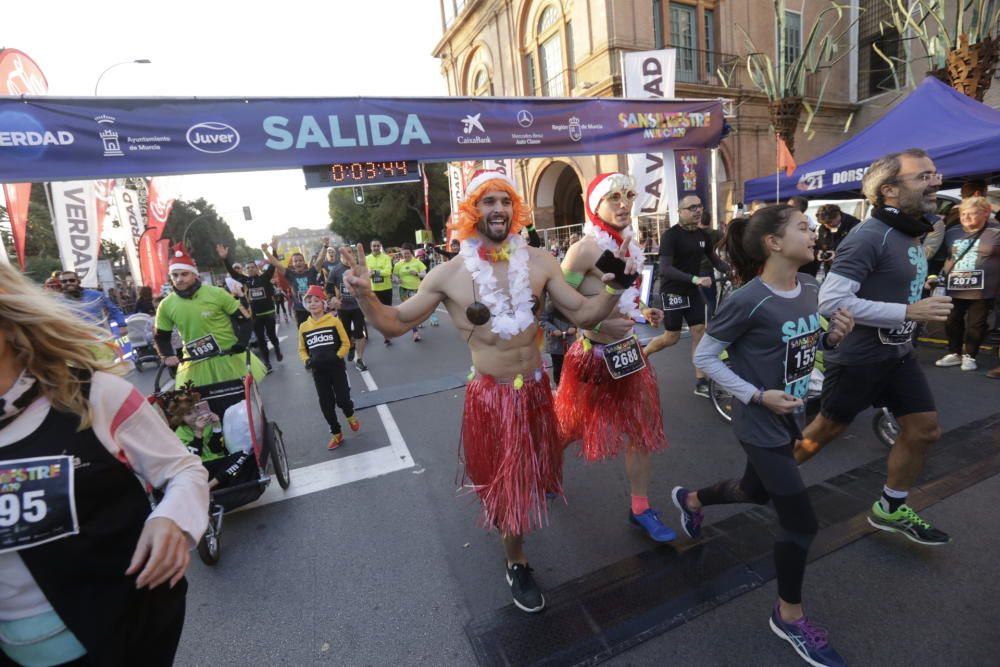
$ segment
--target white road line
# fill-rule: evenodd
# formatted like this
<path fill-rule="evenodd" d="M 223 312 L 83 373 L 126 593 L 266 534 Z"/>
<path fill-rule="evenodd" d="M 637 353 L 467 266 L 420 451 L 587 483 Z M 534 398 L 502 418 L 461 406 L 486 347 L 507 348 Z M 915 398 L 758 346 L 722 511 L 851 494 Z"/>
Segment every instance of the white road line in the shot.
<path fill-rule="evenodd" d="M 294 469 L 290 471 L 291 484 L 288 490 L 282 491 L 274 479 L 259 500 L 236 510 L 250 509 L 366 479 L 371 478 L 414 467 L 414 462 L 399 428 L 387 405 L 381 404 L 376 408 L 390 443 L 388 446 L 346 457 Z M 379 389 L 369 371 L 360 374 L 370 392 Z"/>

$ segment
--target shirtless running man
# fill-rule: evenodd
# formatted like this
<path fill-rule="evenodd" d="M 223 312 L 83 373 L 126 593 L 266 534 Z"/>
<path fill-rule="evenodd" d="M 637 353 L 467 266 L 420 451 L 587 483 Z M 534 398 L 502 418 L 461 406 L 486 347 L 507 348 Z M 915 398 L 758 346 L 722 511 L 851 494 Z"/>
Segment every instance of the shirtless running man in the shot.
<path fill-rule="evenodd" d="M 462 428 L 465 473 L 482 502 L 484 525 L 500 530 L 506 558 L 506 576 L 516 606 L 528 613 L 544 609 L 544 598 L 533 579 L 523 548 L 523 535 L 546 522 L 546 492 L 561 494 L 562 454 L 548 376 L 544 373 L 537 339 L 539 306 L 547 294 L 562 313 L 583 329 L 603 321 L 617 304 L 621 289 L 611 283 L 631 283 L 637 268 L 632 261 L 615 260 L 616 273 L 601 276 L 607 288 L 587 300 L 566 283 L 558 262 L 546 250 L 529 247 L 518 232 L 530 222 L 530 213 L 508 176 L 498 172 L 480 172 L 471 180 L 452 229 L 462 242 L 460 254 L 430 271 L 415 295 L 397 307 L 384 306 L 373 292 L 362 246 L 357 245 L 357 257 L 347 248 L 342 249 L 343 261 L 352 269 L 346 277 L 370 323 L 385 336 L 398 337 L 427 318 L 443 302 L 460 333 L 469 341 L 474 376 L 467 386 Z"/>

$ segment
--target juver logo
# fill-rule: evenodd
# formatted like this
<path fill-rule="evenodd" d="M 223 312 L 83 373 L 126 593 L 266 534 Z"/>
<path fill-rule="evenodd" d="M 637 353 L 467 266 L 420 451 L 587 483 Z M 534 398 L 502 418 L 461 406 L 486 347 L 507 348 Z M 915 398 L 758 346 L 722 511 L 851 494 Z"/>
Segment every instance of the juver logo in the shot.
<path fill-rule="evenodd" d="M 228 152 L 233 150 L 240 144 L 240 135 L 236 129 L 224 123 L 216 122 L 204 122 L 193 126 L 187 131 L 186 136 L 187 141 L 192 148 L 201 152 L 215 154 Z"/>

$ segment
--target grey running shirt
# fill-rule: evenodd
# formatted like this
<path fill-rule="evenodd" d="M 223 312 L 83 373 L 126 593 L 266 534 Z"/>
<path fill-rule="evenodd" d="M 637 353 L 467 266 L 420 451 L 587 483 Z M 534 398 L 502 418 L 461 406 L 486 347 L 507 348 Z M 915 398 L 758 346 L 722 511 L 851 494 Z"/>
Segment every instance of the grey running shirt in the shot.
<path fill-rule="evenodd" d="M 926 258 L 918 238 L 910 237 L 874 218 L 869 218 L 852 230 L 840 245 L 830 271 L 831 276 L 839 276 L 860 285 L 856 293 L 857 298 L 870 302 L 896 304 L 911 304 L 920 300 L 928 272 Z M 825 355 L 829 361 L 852 365 L 877 362 L 904 357 L 913 350 L 912 338 L 916 322 L 902 322 L 895 328 L 870 326 L 857 320 L 853 330 L 839 346 Z M 830 316 L 832 311 L 826 298 L 826 282 L 820 296 L 824 316 Z"/>
<path fill-rule="evenodd" d="M 796 276 L 801 287 L 795 296 L 783 297 L 776 294 L 757 278 L 731 294 L 709 324 L 707 335 L 726 344 L 732 369 L 741 378 L 761 389 L 783 391 L 801 399 L 806 398 L 811 373 L 822 333 L 818 308 L 818 285 L 813 277 L 801 273 Z M 789 423 L 792 417 L 777 415 L 764 406 L 735 401 L 733 412 L 734 432 L 740 441 L 763 447 L 776 447 L 789 444 L 796 435 Z"/>
<path fill-rule="evenodd" d="M 350 286 L 345 283 L 344 276 L 349 269 L 342 263 L 338 263 L 331 266 L 328 276 L 328 285 L 336 286 L 341 295 L 341 310 L 358 310 L 360 307 L 356 299 L 351 292 Z"/>

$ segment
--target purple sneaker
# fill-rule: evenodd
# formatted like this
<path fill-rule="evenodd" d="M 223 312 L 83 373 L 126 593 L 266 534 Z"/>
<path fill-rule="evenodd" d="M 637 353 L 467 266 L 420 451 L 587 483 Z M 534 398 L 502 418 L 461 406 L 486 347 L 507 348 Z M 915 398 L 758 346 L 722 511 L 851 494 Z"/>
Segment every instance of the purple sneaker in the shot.
<path fill-rule="evenodd" d="M 827 630 L 813 623 L 805 616 L 795 622 L 787 623 L 781 619 L 778 602 L 775 605 L 769 623 L 772 630 L 779 637 L 789 642 L 802 659 L 809 664 L 818 667 L 842 667 L 847 664 L 837 651 L 829 646 Z"/>
<path fill-rule="evenodd" d="M 704 515 L 701 511 L 694 511 L 690 510 L 687 504 L 687 497 L 690 491 L 682 486 L 676 486 L 672 491 L 672 498 L 674 505 L 681 511 L 681 525 L 686 535 L 691 538 L 697 538 L 700 534 L 700 530 Z"/>

